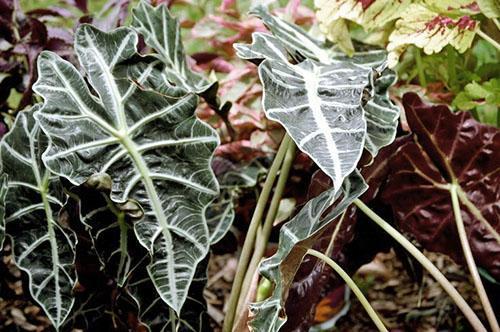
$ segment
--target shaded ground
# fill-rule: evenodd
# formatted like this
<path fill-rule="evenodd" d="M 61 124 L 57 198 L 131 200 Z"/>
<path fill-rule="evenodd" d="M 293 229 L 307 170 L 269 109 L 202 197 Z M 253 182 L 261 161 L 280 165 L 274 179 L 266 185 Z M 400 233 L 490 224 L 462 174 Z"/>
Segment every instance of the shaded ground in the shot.
<path fill-rule="evenodd" d="M 463 316 L 440 286 L 425 272 L 421 286 L 410 279 L 403 266 L 394 253 L 385 254 L 380 254 L 370 263 L 362 267 L 356 275 L 355 279 L 375 309 L 382 317 L 387 327 L 392 331 L 467 331 L 468 327 Z M 209 303 L 209 313 L 215 323 L 215 330 L 220 332 L 220 324 L 223 318 L 224 300 L 228 298 L 236 264 L 235 258 L 230 255 L 215 256 L 210 267 L 209 286 L 205 293 Z M 452 283 L 464 297 L 481 318 L 483 318 L 482 310 L 477 297 L 467 274 L 462 267 L 458 266 L 446 256 L 439 254 L 427 253 L 427 255 Z M 345 316 L 338 320 L 336 331 L 374 331 L 375 327 L 360 304 L 354 296 L 350 296 L 350 306 Z M 336 303 L 330 306 L 323 304 L 316 316 L 323 321 L 327 317 L 335 316 L 342 308 L 344 303 Z"/>
<path fill-rule="evenodd" d="M 421 286 L 410 279 L 396 255 L 392 253 L 380 254 L 370 263 L 362 267 L 355 276 L 357 282 L 391 331 L 468 331 L 467 326 L 463 317 L 437 283 L 425 273 Z M 26 290 L 23 284 L 21 272 L 14 267 L 9 256 L 5 256 L 1 265 L 0 312 L 0 331 L 50 331 L 49 322 L 39 307 L 31 302 L 25 295 Z M 220 331 L 220 326 L 224 316 L 224 305 L 228 297 L 237 262 L 232 254 L 212 256 L 210 261 L 208 286 L 205 293 L 208 303 L 208 310 L 215 331 Z M 482 317 L 482 312 L 473 288 L 464 269 L 456 265 L 446 256 L 431 253 L 427 255 L 454 285 L 478 314 Z M 346 315 L 338 319 L 336 331 L 375 331 L 374 326 L 357 300 L 351 295 Z M 335 309 L 323 303 L 316 316 L 321 320 L 336 315 L 344 303 L 336 303 Z"/>

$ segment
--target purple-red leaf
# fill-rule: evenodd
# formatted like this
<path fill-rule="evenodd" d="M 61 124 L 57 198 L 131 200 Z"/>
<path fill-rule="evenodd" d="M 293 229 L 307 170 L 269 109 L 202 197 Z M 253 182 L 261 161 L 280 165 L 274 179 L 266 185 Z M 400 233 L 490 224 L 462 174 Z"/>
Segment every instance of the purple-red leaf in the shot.
<path fill-rule="evenodd" d="M 496 278 L 500 278 L 500 242 L 498 234 L 500 229 L 500 131 L 496 128 L 479 123 L 468 113 L 452 113 L 446 105 L 426 105 L 415 93 L 408 93 L 403 98 L 408 124 L 415 136 L 415 141 L 405 144 L 391 161 L 391 171 L 388 184 L 382 196 L 392 206 L 395 218 L 402 229 L 413 234 L 420 243 L 429 250 L 446 253 L 458 261 L 463 261 L 463 256 L 456 228 L 449 190 L 451 183 L 458 186 L 460 206 L 470 244 L 477 263 L 486 269 Z"/>

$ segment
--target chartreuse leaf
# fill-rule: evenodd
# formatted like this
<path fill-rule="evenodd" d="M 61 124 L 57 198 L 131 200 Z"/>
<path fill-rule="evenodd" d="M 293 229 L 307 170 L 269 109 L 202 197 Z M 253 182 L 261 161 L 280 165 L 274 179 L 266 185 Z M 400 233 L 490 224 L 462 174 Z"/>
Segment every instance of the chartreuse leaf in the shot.
<path fill-rule="evenodd" d="M 76 238 L 70 230 L 64 228 L 59 222 L 59 212 L 65 200 L 58 176 L 50 173 L 41 162 L 40 156 L 47 146 L 47 140 L 43 135 L 39 125 L 33 118 L 33 113 L 40 108 L 38 104 L 29 111 L 24 111 L 19 113 L 12 129 L 3 139 L 0 146 L 0 153 L 4 175 L 8 176 L 5 214 L 6 230 L 12 244 L 15 264 L 28 274 L 30 293 L 43 309 L 56 329 L 59 329 L 67 317 L 74 303 L 72 290 L 76 282 L 74 267 Z"/>
<path fill-rule="evenodd" d="M 380 148 L 392 142 L 395 136 L 399 111 L 389 100 L 387 89 L 396 80 L 393 71 L 386 70 L 380 75 L 373 72 L 373 68 L 381 69 L 386 56 L 385 51 L 375 50 L 356 53 L 352 59 L 330 50 L 298 27 L 272 16 L 262 7 L 258 7 L 252 12 L 260 17 L 273 34 L 255 34 L 252 45 L 236 44 L 237 55 L 259 63 L 259 74 L 264 87 L 263 104 L 267 117 L 282 124 L 300 149 L 310 156 L 334 182 L 334 187 L 338 190 L 346 176 L 354 170 L 365 147 L 375 156 Z M 371 91 L 374 96 L 363 102 L 364 93 Z M 288 55 L 292 58 L 297 64 L 288 61 Z"/>
<path fill-rule="evenodd" d="M 333 1 L 325 0 L 315 0 L 315 6 L 317 9 L 317 16 L 321 30 L 326 34 L 335 33 L 331 30 L 331 26 L 336 20 L 343 19 L 351 21 L 363 26 L 364 29 L 371 30 L 379 28 L 392 21 L 400 17 L 402 11 L 406 9 L 412 0 L 376 0 L 370 1 L 348 0 Z"/>
<path fill-rule="evenodd" d="M 351 56 L 354 54 L 354 47 L 352 43 L 346 21 L 351 21 L 360 25 L 367 31 L 372 31 L 378 29 L 400 17 L 401 14 L 411 2 L 411 0 L 378 0 L 370 1 L 348 0 L 333 1 L 327 0 L 315 0 L 315 6 L 317 9 L 316 16 L 318 20 L 320 29 L 328 39 L 334 42 L 347 54 Z"/>
<path fill-rule="evenodd" d="M 160 296 L 178 315 L 183 305 L 197 265 L 208 254 L 209 236 L 204 213 L 206 207 L 218 193 L 218 185 L 210 167 L 211 156 L 219 140 L 213 129 L 199 121 L 194 114 L 198 99 L 196 95 L 169 88 L 168 84 L 155 81 L 160 75 L 154 65 L 142 63 L 134 64 L 132 58 L 137 58 L 136 46 L 138 37 L 133 30 L 126 28 L 117 29 L 110 33 L 104 33 L 89 25 L 81 25 L 76 32 L 75 49 L 93 92 L 88 87 L 82 75 L 70 64 L 51 52 L 43 52 L 38 59 L 39 79 L 33 89 L 44 98 L 44 105 L 36 114 L 36 118 L 51 140 L 51 144 L 43 157 L 44 163 L 57 174 L 67 178 L 78 186 L 96 173 L 108 173 L 112 180 L 111 199 L 119 203 L 134 201 L 139 203 L 145 215 L 133 225 L 139 242 L 150 252 L 151 260 L 148 266 L 149 275 Z M 154 90 L 158 82 L 166 89 L 160 93 Z M 165 91 L 179 94 L 166 96 Z"/>
<path fill-rule="evenodd" d="M 427 54 L 439 53 L 447 44 L 451 45 L 461 53 L 465 52 L 471 45 L 476 33 L 479 28 L 479 22 L 471 19 L 469 15 L 464 15 L 455 19 L 444 14 L 433 10 L 432 6 L 426 6 L 425 4 L 415 3 L 409 6 L 401 15 L 400 19 L 396 22 L 394 31 L 390 35 L 387 49 L 389 52 L 389 66 L 392 67 L 396 65 L 399 57 L 409 45 L 414 45 L 422 49 Z M 442 7 L 441 3 L 438 9 Z"/>
<path fill-rule="evenodd" d="M 273 282 L 275 286 L 271 297 L 262 302 L 254 304 L 250 307 L 254 318 L 250 324 L 255 331 L 277 332 L 287 320 L 284 312 L 284 308 L 288 290 L 304 256 L 307 251 L 322 233 L 325 228 L 336 218 L 358 197 L 366 190 L 367 186 L 359 174 L 355 171 L 345 180 L 341 191 L 336 191 L 332 188 L 307 202 L 294 218 L 281 228 L 278 250 L 274 255 L 264 261 L 261 266 L 260 271 L 265 277 Z"/>
<path fill-rule="evenodd" d="M 132 25 L 144 38 L 146 44 L 157 52 L 156 56 L 165 64 L 164 74 L 167 80 L 188 91 L 199 94 L 203 94 L 214 85 L 200 75 L 190 70 L 186 61 L 186 57 L 182 43 L 181 34 L 178 20 L 173 18 L 165 5 L 151 6 L 147 1 L 141 0 L 137 7 L 133 9 L 133 20 Z"/>
<path fill-rule="evenodd" d="M 7 182 L 7 175 L 3 174 L 0 177 L 0 250 L 4 249 L 3 248 L 3 244 L 5 237 L 5 200 L 8 189 Z"/>
<path fill-rule="evenodd" d="M 482 13 L 486 16 L 490 18 L 496 18 L 500 17 L 500 3 L 496 0 L 477 0 L 477 3 Z"/>
<path fill-rule="evenodd" d="M 493 125 L 498 125 L 498 109 L 500 106 L 500 79 L 493 78 L 483 83 L 472 82 L 466 85 L 463 91 L 457 94 L 457 95 L 453 101 L 453 106 L 457 107 L 460 110 L 471 110 L 475 109 L 478 117 L 481 122 Z"/>

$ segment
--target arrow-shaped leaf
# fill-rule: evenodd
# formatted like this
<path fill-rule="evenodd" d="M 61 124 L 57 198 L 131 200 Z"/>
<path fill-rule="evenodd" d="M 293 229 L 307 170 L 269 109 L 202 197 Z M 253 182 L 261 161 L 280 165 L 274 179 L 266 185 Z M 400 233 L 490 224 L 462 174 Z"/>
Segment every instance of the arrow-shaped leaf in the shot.
<path fill-rule="evenodd" d="M 387 59 L 387 52 L 384 50 L 368 49 L 369 50 L 358 50 L 351 58 L 342 53 L 333 53 L 333 59 L 352 62 L 358 65 L 370 68 L 378 68 L 382 71 L 374 74 L 374 81 L 370 83 L 373 90 L 371 98 L 363 106 L 365 117 L 367 124 L 367 133 L 365 141 L 365 149 L 369 151 L 374 158 L 380 149 L 392 143 L 396 136 L 398 120 L 400 111 L 398 107 L 391 102 L 389 94 L 389 88 L 398 80 L 395 71 L 383 67 Z"/>
<path fill-rule="evenodd" d="M 95 173 L 108 173 L 112 178 L 111 198 L 116 202 L 137 201 L 144 210 L 144 217 L 133 225 L 140 243 L 151 253 L 152 260 L 148 267 L 149 274 L 161 298 L 179 314 L 184 302 L 197 265 L 208 252 L 209 238 L 204 209 L 218 193 L 218 186 L 210 166 L 211 157 L 219 139 L 213 129 L 198 120 L 194 114 L 198 98 L 192 94 L 169 96 L 153 90 L 152 83 L 168 87 L 167 83 L 148 79 L 162 76 L 153 65 L 142 63 L 134 65 L 132 58 L 136 57 L 137 34 L 129 28 L 121 28 L 107 34 L 84 24 L 77 30 L 75 48 L 80 61 L 95 94 L 90 91 L 81 75 L 72 65 L 50 52 L 43 52 L 38 59 L 39 79 L 34 88 L 44 99 L 44 106 L 36 115 L 44 131 L 49 135 L 52 144 L 42 158 L 49 168 L 79 186 Z"/>
<path fill-rule="evenodd" d="M 351 59 L 328 48 L 295 25 L 283 21 L 271 15 L 262 7 L 258 7 L 252 12 L 260 17 L 273 34 L 255 33 L 252 45 L 236 44 L 237 54 L 243 58 L 259 63 L 259 73 L 264 89 L 263 104 L 267 117 L 282 124 L 301 150 L 307 153 L 332 179 L 338 191 L 344 178 L 354 170 L 365 147 L 374 157 L 380 148 L 391 143 L 395 137 L 399 110 L 389 100 L 388 89 L 395 81 L 395 74 L 389 70 L 384 70 L 379 74 L 374 68 L 382 71 L 387 52 L 379 50 L 359 51 Z M 288 56 L 299 64 L 289 63 Z M 371 92 L 371 96 L 366 99 L 367 92 Z"/>
<path fill-rule="evenodd" d="M 72 291 L 76 281 L 74 267 L 76 238 L 71 231 L 62 227 L 58 222 L 58 214 L 65 200 L 58 177 L 50 173 L 41 162 L 40 157 L 47 145 L 47 140 L 42 134 L 40 127 L 33 119 L 33 112 L 40 108 L 37 104 L 31 111 L 19 113 L 12 129 L 4 138 L 0 146 L 0 153 L 4 174 L 8 175 L 5 218 L 7 235 L 11 238 L 15 263 L 28 274 L 31 295 L 41 306 L 57 330 L 64 323 L 74 303 Z"/>
<path fill-rule="evenodd" d="M 340 189 L 343 179 L 354 170 L 363 150 L 366 131 L 366 124 L 361 103 L 362 93 L 368 83 L 368 77 L 369 71 L 362 67 L 353 64 L 338 62 L 327 65 L 320 64 L 307 60 L 297 65 L 290 64 L 274 60 L 265 60 L 259 67 L 259 72 L 264 89 L 263 104 L 267 117 L 280 123 L 284 126 L 302 151 L 306 152 L 332 179 L 336 190 Z"/>

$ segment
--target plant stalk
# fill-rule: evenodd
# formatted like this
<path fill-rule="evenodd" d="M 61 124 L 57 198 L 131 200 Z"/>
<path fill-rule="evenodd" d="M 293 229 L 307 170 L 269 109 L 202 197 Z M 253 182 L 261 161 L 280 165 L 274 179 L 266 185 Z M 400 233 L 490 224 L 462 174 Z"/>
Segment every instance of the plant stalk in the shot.
<path fill-rule="evenodd" d="M 171 326 L 171 330 L 172 332 L 176 332 L 177 328 L 176 327 L 176 315 L 175 311 L 171 308 L 169 306 L 169 317 Z"/>
<path fill-rule="evenodd" d="M 498 19 L 496 18 L 494 18 L 492 19 L 498 30 L 500 30 L 500 23 Z"/>
<path fill-rule="evenodd" d="M 455 50 L 452 46 L 448 46 L 447 49 L 448 69 L 449 77 L 450 87 L 454 92 L 457 80 L 456 62 L 457 58 L 456 55 Z"/>
<path fill-rule="evenodd" d="M 492 331 L 500 331 L 500 329 L 490 302 L 487 295 L 486 291 L 482 282 L 471 250 L 461 213 L 459 201 L 457 193 L 457 185 L 452 183 L 450 190 L 452 205 L 458 232 L 465 259 L 484 310 L 487 319 Z"/>
<path fill-rule="evenodd" d="M 306 254 L 319 258 L 332 268 L 344 281 L 347 285 L 353 292 L 356 296 L 374 323 L 377 327 L 379 331 L 384 332 L 388 331 L 384 324 L 376 312 L 370 304 L 359 288 L 351 277 L 334 261 L 329 257 L 320 252 L 313 249 L 308 249 Z"/>
<path fill-rule="evenodd" d="M 253 278 L 257 270 L 261 260 L 264 255 L 278 210 L 289 175 L 295 156 L 296 146 L 294 142 L 290 141 L 285 157 L 282 164 L 279 177 L 275 189 L 261 232 L 259 232 L 255 242 L 255 248 L 250 262 L 241 288 L 240 299 L 237 308 L 237 313 L 241 312 L 245 303 L 245 299 L 252 283 Z"/>
<path fill-rule="evenodd" d="M 471 325 L 474 331 L 487 331 L 482 323 L 472 309 L 450 282 L 432 262 L 409 241 L 398 231 L 374 212 L 360 200 L 356 199 L 353 203 L 373 221 L 392 237 L 416 259 L 434 278 L 443 288 L 453 300 L 457 306 L 462 312 Z"/>
<path fill-rule="evenodd" d="M 291 140 L 289 135 L 285 134 L 274 160 L 269 171 L 261 193 L 258 199 L 249 227 L 238 263 L 235 276 L 228 303 L 227 311 L 223 326 L 223 332 L 231 332 L 235 316 L 241 289 L 252 251 L 256 236 L 257 231 L 259 226 L 271 192 L 278 172 L 280 168 Z"/>
<path fill-rule="evenodd" d="M 418 48 L 416 48 L 415 57 L 415 59 L 417 67 L 419 82 L 424 88 L 425 86 L 426 88 L 427 84 L 425 73 L 423 66 L 421 52 L 422 51 Z"/>
<path fill-rule="evenodd" d="M 495 40 L 491 37 L 482 31 L 480 30 L 478 30 L 477 33 L 478 35 L 484 39 L 484 40 L 488 42 L 493 46 L 499 51 L 500 51 L 500 44 Z"/>

